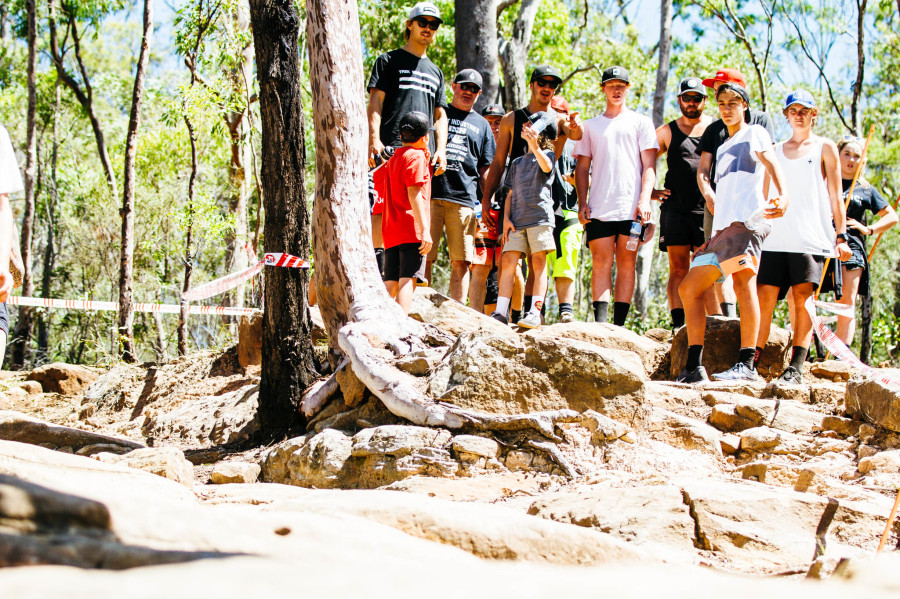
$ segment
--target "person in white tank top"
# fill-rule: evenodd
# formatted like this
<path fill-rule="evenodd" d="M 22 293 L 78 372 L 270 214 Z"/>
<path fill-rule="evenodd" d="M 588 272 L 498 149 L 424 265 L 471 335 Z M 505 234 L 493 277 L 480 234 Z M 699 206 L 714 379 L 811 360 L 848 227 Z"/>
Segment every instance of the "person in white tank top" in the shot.
<path fill-rule="evenodd" d="M 757 285 L 761 316 L 756 352 L 756 362 L 767 341 L 773 313 L 778 300 L 790 292 L 790 319 L 793 332 L 791 362 L 778 379 L 784 383 L 802 383 L 802 368 L 812 336 L 812 322 L 804 307 L 806 301 L 818 287 L 826 258 L 837 257 L 844 260 L 850 257 L 852 251 L 847 243 L 845 214 L 840 198 L 840 171 L 837 147 L 831 140 L 813 134 L 812 129 L 817 113 L 814 98 L 808 91 L 800 89 L 790 93 L 785 100 L 783 112 L 792 129 L 792 137 L 777 145 L 775 154 L 785 174 L 786 186 L 793 203 L 781 219 L 773 220 L 771 232 L 763 243 Z"/>

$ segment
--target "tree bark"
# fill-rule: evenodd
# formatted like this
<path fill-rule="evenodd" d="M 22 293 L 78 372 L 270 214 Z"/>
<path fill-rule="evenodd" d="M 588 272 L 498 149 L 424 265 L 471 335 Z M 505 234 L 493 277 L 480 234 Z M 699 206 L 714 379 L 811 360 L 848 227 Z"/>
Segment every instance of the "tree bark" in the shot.
<path fill-rule="evenodd" d="M 663 124 L 665 105 L 665 98 L 670 65 L 670 54 L 672 42 L 671 33 L 673 18 L 673 0 L 661 0 L 660 33 L 658 48 L 659 58 L 656 79 L 656 85 L 653 100 L 653 107 L 652 116 L 655 128 Z"/>
<path fill-rule="evenodd" d="M 188 218 L 183 262 L 184 266 L 184 271 L 182 295 L 190 289 L 194 263 L 193 247 L 194 243 L 194 221 L 195 213 L 194 208 L 195 184 L 198 172 L 198 160 L 197 143 L 195 130 L 189 117 L 185 112 L 184 121 L 188 130 L 191 149 L 191 171 L 188 184 L 187 200 Z M 187 326 L 189 311 L 189 302 L 182 298 L 180 304 L 179 321 L 177 329 L 177 349 L 179 357 L 187 354 L 188 337 Z M 191 83 L 193 87 L 194 79 L 193 73 Z"/>
<path fill-rule="evenodd" d="M 285 252 L 302 257 L 309 255 L 309 220 L 304 191 L 305 149 L 300 62 L 298 48 L 299 20 L 292 0 L 250 0 L 250 13 L 256 58 L 262 132 L 262 183 L 265 200 L 265 222 L 264 235 L 266 251 Z M 262 361 L 259 406 L 262 436 L 276 438 L 293 430 L 303 422 L 297 406 L 304 390 L 318 378 L 311 337 L 311 323 L 307 302 L 308 270 L 270 267 L 267 271 L 262 340 Z M 354 27 L 345 14 L 340 28 Z M 318 265 L 317 273 L 325 271 L 327 266 Z M 360 173 L 366 172 L 360 161 Z"/>
<path fill-rule="evenodd" d="M 55 96 L 55 102 L 52 127 L 52 142 L 49 189 L 46 206 L 47 218 L 47 238 L 43 262 L 41 293 L 41 297 L 46 298 L 51 297 L 51 286 L 53 273 L 57 256 L 56 249 L 56 239 L 57 229 L 56 208 L 58 204 L 58 188 L 59 114 L 61 110 L 61 92 L 60 81 L 58 76 L 54 86 Z M 50 311 L 45 311 L 39 314 L 38 325 L 38 340 L 37 363 L 44 363 L 48 357 Z"/>
<path fill-rule="evenodd" d="M 122 217 L 119 292 L 118 332 L 122 347 L 122 358 L 131 363 L 137 359 L 134 341 L 133 281 L 134 221 L 135 160 L 137 137 L 140 121 L 145 79 L 153 30 L 153 0 L 144 0 L 143 21 L 143 34 L 133 89 L 131 109 L 126 140 L 124 165 Z"/>
<path fill-rule="evenodd" d="M 862 94 L 862 89 L 865 72 L 865 50 L 864 45 L 865 23 L 864 23 L 867 6 L 867 0 L 857 0 L 858 13 L 857 16 L 857 75 L 852 87 L 851 112 L 851 126 L 855 135 L 859 135 L 861 130 L 860 121 L 859 101 Z"/>
<path fill-rule="evenodd" d="M 528 101 L 526 69 L 527 56 L 531 45 L 533 26 L 541 0 L 521 0 L 519 11 L 510 39 L 501 41 L 500 58 L 504 76 L 504 103 L 507 110 L 513 110 L 526 105 Z"/>
<path fill-rule="evenodd" d="M 8 10 L 6 5 L 0 5 L 0 39 L 5 40 L 9 38 L 9 21 Z"/>
<path fill-rule="evenodd" d="M 472 68 L 478 70 L 483 78 L 482 92 L 474 108 L 479 112 L 483 107 L 498 101 L 499 91 L 497 20 L 496 0 L 455 0 L 456 23 L 455 28 L 457 71 Z"/>
<path fill-rule="evenodd" d="M 34 288 L 32 261 L 33 232 L 36 195 L 37 142 L 36 121 L 36 89 L 37 29 L 36 0 L 26 0 L 28 53 L 27 64 L 26 162 L 24 177 L 25 200 L 20 238 L 20 251 L 24 267 L 23 278 L 23 295 L 33 296 Z M 28 307 L 20 307 L 11 354 L 11 367 L 16 370 L 22 368 L 26 361 L 26 353 L 31 340 L 33 327 L 33 310 Z"/>

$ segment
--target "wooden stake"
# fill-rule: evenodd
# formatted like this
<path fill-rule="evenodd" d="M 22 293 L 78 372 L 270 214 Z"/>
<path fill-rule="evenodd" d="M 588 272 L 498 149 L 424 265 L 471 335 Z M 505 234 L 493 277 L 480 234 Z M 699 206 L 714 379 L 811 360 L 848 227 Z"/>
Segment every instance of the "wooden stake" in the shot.
<path fill-rule="evenodd" d="M 877 246 L 885 232 L 886 231 L 879 232 L 879 234 L 868 255 L 867 260 L 871 261 Z M 893 207 L 895 211 L 900 203 L 900 194 L 894 201 Z"/>
<path fill-rule="evenodd" d="M 886 527 L 879 544 L 877 552 L 881 552 L 887 541 L 891 529 L 897 514 L 898 508 L 900 505 L 900 488 L 898 488 L 897 495 L 892 509 L 888 518 Z"/>

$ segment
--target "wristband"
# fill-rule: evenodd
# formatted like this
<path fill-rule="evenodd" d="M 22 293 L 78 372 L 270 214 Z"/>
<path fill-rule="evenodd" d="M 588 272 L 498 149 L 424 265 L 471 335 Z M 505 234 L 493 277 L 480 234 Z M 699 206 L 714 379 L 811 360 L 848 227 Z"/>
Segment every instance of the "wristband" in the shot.
<path fill-rule="evenodd" d="M 838 233 L 836 236 L 836 242 L 839 243 L 847 243 L 847 237 L 842 233 Z"/>
<path fill-rule="evenodd" d="M 867 226 L 866 229 L 867 229 L 866 236 L 870 236 L 874 234 L 874 231 L 871 226 Z"/>

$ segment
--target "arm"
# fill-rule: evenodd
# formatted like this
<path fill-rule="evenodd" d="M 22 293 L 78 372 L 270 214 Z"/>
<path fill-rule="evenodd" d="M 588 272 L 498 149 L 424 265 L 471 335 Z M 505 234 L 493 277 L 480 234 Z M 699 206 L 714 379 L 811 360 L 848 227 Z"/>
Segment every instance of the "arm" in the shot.
<path fill-rule="evenodd" d="M 424 255 L 428 253 L 432 246 L 432 240 L 430 232 L 430 219 L 428 211 L 428 203 L 423 192 L 424 186 L 407 186 L 408 197 L 417 231 L 416 232 L 421 240 L 420 249 L 420 254 Z"/>
<path fill-rule="evenodd" d="M 652 148 L 641 151 L 642 174 L 641 181 L 641 191 L 636 212 L 635 217 L 640 219 L 643 224 L 651 222 L 652 213 L 650 204 L 651 196 L 656 180 L 656 174 L 655 167 L 657 152 L 656 148 Z"/>
<path fill-rule="evenodd" d="M 371 88 L 369 100 L 367 108 L 367 114 L 369 127 L 368 155 L 370 168 L 375 166 L 374 157 L 385 148 L 380 139 L 380 130 L 385 92 L 375 88 Z"/>
<path fill-rule="evenodd" d="M 698 186 L 701 194 L 705 199 L 710 213 L 714 213 L 715 193 L 711 185 L 710 178 L 710 174 L 712 162 L 712 154 L 709 152 L 702 152 L 698 168 L 697 177 Z"/>
<path fill-rule="evenodd" d="M 9 271 L 10 254 L 11 250 L 13 222 L 12 212 L 9 203 L 7 194 L 0 194 L 0 302 L 6 301 L 12 289 L 13 283 L 13 278 Z"/>
<path fill-rule="evenodd" d="M 659 160 L 663 155 L 667 153 L 668 148 L 671 138 L 671 130 L 667 123 L 656 129 L 657 142 L 660 145 L 656 155 L 656 159 Z M 651 195 L 651 199 L 658 200 L 663 203 L 671 194 L 671 191 L 665 188 L 659 190 L 653 189 Z"/>
<path fill-rule="evenodd" d="M 544 173 L 548 173 L 552 172 L 554 164 L 537 144 L 538 135 L 533 130 L 530 124 L 526 124 L 522 129 L 522 136 L 528 145 L 530 151 L 535 157 L 540 168 Z"/>
<path fill-rule="evenodd" d="M 569 114 L 567 118 L 560 118 L 558 122 L 558 129 L 569 139 L 576 141 L 582 139 L 583 135 L 583 130 L 579 116 L 579 112 L 576 111 Z"/>
<path fill-rule="evenodd" d="M 432 160 L 432 165 L 434 165 L 434 175 L 436 176 L 441 174 L 445 171 L 447 163 L 446 154 L 446 150 L 448 135 L 448 117 L 444 108 L 438 105 L 434 111 L 435 141 L 436 150 Z"/>
<path fill-rule="evenodd" d="M 783 216 L 790 202 L 784 186 L 784 175 L 779 162 L 777 160 L 773 149 L 767 149 L 767 150 L 756 153 L 758 158 L 762 163 L 779 193 L 777 200 L 766 209 L 766 218 L 778 218 Z"/>
<path fill-rule="evenodd" d="M 494 157 L 484 181 L 484 186 L 482 198 L 482 220 L 489 228 L 495 224 L 490 217 L 490 203 L 491 199 L 499 187 L 503 174 L 511 143 L 514 114 L 510 113 L 502 118 Z"/>
<path fill-rule="evenodd" d="M 824 169 L 826 186 L 829 198 L 836 235 L 844 235 L 845 241 L 835 244 L 838 260 L 848 260 L 853 253 L 846 241 L 846 215 L 840 192 L 841 184 L 839 157 L 836 145 L 829 140 L 823 145 L 822 154 L 822 165 Z"/>
<path fill-rule="evenodd" d="M 590 211 L 587 199 L 590 182 L 591 158 L 584 156 L 577 156 L 577 161 L 575 169 L 575 184 L 578 201 L 579 221 L 584 226 L 590 219 Z"/>
<path fill-rule="evenodd" d="M 898 216 L 895 210 L 889 205 L 878 212 L 879 219 L 876 223 L 864 228 L 868 229 L 867 235 L 873 235 L 882 233 L 894 227 L 898 222 Z"/>
<path fill-rule="evenodd" d="M 505 245 L 508 239 L 509 232 L 515 232 L 515 227 L 510 218 L 511 206 L 514 194 L 514 190 L 511 190 L 504 205 L 504 220 L 503 218 L 504 225 L 502 235 L 502 243 Z"/>

